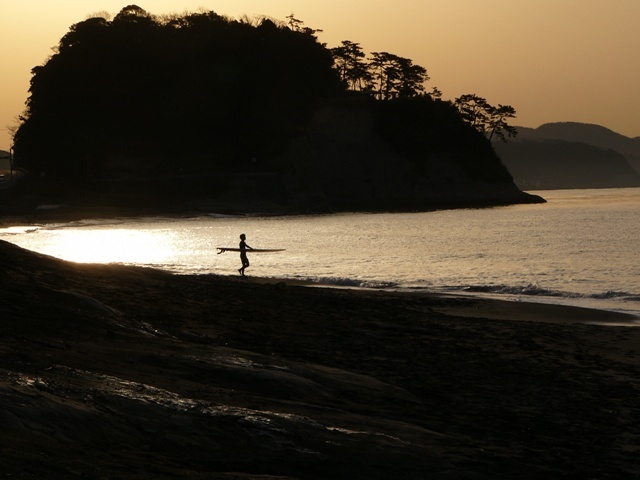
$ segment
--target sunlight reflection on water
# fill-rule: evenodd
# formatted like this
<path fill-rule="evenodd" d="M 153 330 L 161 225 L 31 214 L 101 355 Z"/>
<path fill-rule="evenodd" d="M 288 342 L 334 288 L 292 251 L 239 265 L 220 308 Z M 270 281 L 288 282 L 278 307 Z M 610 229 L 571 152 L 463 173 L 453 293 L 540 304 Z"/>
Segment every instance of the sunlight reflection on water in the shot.
<path fill-rule="evenodd" d="M 114 262 L 125 263 L 152 264 L 163 264 L 174 255 L 175 248 L 171 236 L 157 232 L 128 229 L 100 230 L 62 230 L 54 230 L 50 237 L 42 247 L 49 255 L 75 262 L 100 263 L 110 263 Z"/>
<path fill-rule="evenodd" d="M 238 253 L 216 254 L 216 246 L 237 247 L 240 233 L 246 232 L 248 244 L 256 248 L 285 248 L 285 253 L 250 255 L 249 275 L 317 281 L 338 285 L 474 292 L 544 298 L 557 302 L 563 299 L 589 306 L 602 303 L 640 312 L 640 189 L 538 192 L 550 203 L 485 209 L 467 209 L 416 213 L 344 214 L 310 216 L 221 218 L 207 215 L 191 218 L 144 218 L 107 221 L 91 220 L 70 224 L 0 229 L 0 237 L 28 249 L 76 262 L 132 264 L 157 267 L 180 273 L 211 273 L 235 276 L 240 265 Z"/>

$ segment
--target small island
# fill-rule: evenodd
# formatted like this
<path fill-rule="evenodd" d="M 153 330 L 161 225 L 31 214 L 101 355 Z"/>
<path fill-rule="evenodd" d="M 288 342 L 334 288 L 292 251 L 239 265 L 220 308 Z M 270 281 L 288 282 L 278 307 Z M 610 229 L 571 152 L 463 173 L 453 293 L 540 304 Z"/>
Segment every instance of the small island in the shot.
<path fill-rule="evenodd" d="M 343 40 L 341 47 L 329 48 L 317 40 L 316 31 L 291 15 L 286 23 L 267 18 L 233 20 L 210 11 L 157 17 L 132 4 L 113 17 L 100 13 L 72 26 L 45 64 L 34 68 L 27 108 L 14 136 L 15 167 L 28 174 L 15 193 L 13 205 L 32 209 L 37 202 L 116 212 L 146 209 L 169 211 L 238 211 L 292 213 L 347 211 L 404 211 L 544 202 L 542 198 L 521 192 L 486 137 L 512 131 L 505 121 L 516 114 L 510 106 L 493 107 L 474 94 L 445 102 L 436 86 L 426 92 L 427 70 L 406 58 L 386 52 L 373 52 L 368 59 L 358 43 Z"/>

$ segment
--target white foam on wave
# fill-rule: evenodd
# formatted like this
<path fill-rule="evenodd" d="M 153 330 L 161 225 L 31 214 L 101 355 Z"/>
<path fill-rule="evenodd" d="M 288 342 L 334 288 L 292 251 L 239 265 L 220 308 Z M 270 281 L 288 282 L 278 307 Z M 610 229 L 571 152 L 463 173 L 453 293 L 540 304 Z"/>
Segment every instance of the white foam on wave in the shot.
<path fill-rule="evenodd" d="M 455 292 L 513 301 L 528 301 L 564 305 L 579 306 L 630 314 L 638 316 L 638 309 L 635 304 L 640 301 L 640 295 L 628 292 L 621 292 L 611 291 L 600 293 L 579 293 L 545 289 L 536 285 L 518 286 L 496 285 L 478 285 L 460 288 L 455 286 L 445 289 L 450 292 Z"/>
<path fill-rule="evenodd" d="M 294 277 L 297 280 L 314 284 L 339 287 L 360 288 L 379 289 L 390 288 L 394 288 L 398 286 L 398 283 L 384 281 L 370 280 L 363 280 L 354 278 L 342 277 L 330 277 L 326 276 L 318 277 L 313 277 L 310 276 L 306 277 Z"/>
<path fill-rule="evenodd" d="M 518 286 L 498 285 L 478 285 L 461 288 L 462 291 L 473 293 L 483 293 L 530 296 L 535 297 L 546 297 L 571 299 L 620 300 L 638 301 L 640 298 L 640 294 L 620 291 L 610 291 L 586 294 L 548 289 L 543 288 L 537 285 Z"/>
<path fill-rule="evenodd" d="M 31 233 L 36 231 L 41 228 L 37 226 L 10 226 L 12 227 L 0 228 L 0 235 L 17 235 Z"/>

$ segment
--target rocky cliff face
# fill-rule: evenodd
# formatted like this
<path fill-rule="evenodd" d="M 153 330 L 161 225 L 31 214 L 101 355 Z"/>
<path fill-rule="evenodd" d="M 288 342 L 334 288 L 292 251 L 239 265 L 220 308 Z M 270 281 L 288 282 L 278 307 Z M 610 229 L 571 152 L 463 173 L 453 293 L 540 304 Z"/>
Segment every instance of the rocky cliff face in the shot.
<path fill-rule="evenodd" d="M 437 145 L 420 138 L 409 138 L 413 142 L 422 143 L 418 157 L 408 158 L 381 135 L 379 122 L 371 108 L 333 105 L 319 110 L 312 119 L 306 133 L 294 142 L 288 155 L 288 161 L 293 167 L 288 191 L 292 202 L 301 206 L 320 206 L 331 209 L 360 209 L 367 210 L 424 209 L 447 207 L 539 202 L 543 199 L 520 192 L 487 143 L 484 151 L 473 148 L 461 148 L 451 141 L 446 149 L 441 145 L 449 141 L 445 138 Z M 499 175 L 479 174 L 498 170 Z"/>
<path fill-rule="evenodd" d="M 317 110 L 308 123 L 304 125 L 279 158 L 252 159 L 229 166 L 223 170 L 210 167 L 204 171 L 184 172 L 177 170 L 158 175 L 143 161 L 141 171 L 128 167 L 139 165 L 127 158 L 127 175 L 119 171 L 88 186 L 72 199 L 66 191 L 57 193 L 65 199 L 46 199 L 48 203 L 93 205 L 103 207 L 169 209 L 229 212 L 280 213 L 352 211 L 403 211 L 545 202 L 542 198 L 521 192 L 507 170 L 484 137 L 466 126 L 448 103 L 428 100 L 395 104 L 374 102 L 365 98 L 335 100 Z"/>

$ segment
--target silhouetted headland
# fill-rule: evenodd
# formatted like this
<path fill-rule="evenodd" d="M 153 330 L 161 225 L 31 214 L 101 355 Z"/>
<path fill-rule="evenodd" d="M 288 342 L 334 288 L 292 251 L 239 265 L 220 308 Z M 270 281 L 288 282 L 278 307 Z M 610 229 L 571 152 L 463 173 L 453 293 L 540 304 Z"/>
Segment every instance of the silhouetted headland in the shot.
<path fill-rule="evenodd" d="M 12 205 L 28 209 L 39 203 L 112 210 L 151 209 L 168 211 L 223 210 L 262 212 L 400 211 L 542 202 L 541 198 L 521 192 L 483 134 L 467 123 L 451 101 L 443 101 L 437 89 L 425 94 L 426 70 L 403 57 L 376 51 L 370 64 L 349 64 L 349 53 L 361 54 L 357 44 L 343 41 L 343 47 L 330 49 L 316 39 L 315 32 L 291 16 L 288 25 L 266 18 L 254 22 L 233 20 L 210 11 L 159 18 L 132 4 L 112 19 L 98 15 L 73 25 L 45 64 L 34 68 L 27 108 L 15 137 L 15 164 L 30 174 L 14 194 Z M 359 72 L 363 77 L 356 83 L 353 75 Z"/>

